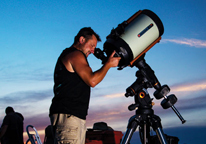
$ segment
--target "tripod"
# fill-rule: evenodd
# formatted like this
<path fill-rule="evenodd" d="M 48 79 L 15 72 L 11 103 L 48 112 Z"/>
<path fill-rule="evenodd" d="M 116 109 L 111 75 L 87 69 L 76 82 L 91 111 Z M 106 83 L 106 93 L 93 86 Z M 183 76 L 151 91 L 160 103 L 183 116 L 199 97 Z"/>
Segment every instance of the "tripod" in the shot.
<path fill-rule="evenodd" d="M 152 100 L 146 90 L 145 88 L 144 90 L 140 90 L 136 96 L 135 94 L 135 104 L 130 105 L 129 108 L 131 110 L 138 108 L 136 111 L 136 115 L 132 116 L 129 120 L 126 133 L 121 143 L 122 144 L 129 144 L 129 142 L 131 139 L 133 134 L 136 130 L 136 129 L 139 124 L 139 130 L 140 138 L 142 143 L 147 144 L 151 143 L 152 140 L 150 136 L 149 137 L 150 127 L 152 127 L 153 128 L 162 144 L 167 144 L 167 142 L 162 129 L 161 120 L 157 115 L 154 115 L 154 111 L 152 108 Z"/>
<path fill-rule="evenodd" d="M 158 137 L 159 141 L 160 144 L 168 144 L 167 140 L 164 133 L 162 129 L 161 121 L 160 117 L 154 114 L 154 110 L 152 108 L 153 104 L 152 100 L 149 95 L 147 89 L 150 88 L 154 87 L 156 90 L 154 94 L 155 98 L 159 99 L 164 97 L 164 99 L 161 103 L 162 107 L 165 109 L 172 107 L 172 108 L 183 123 L 185 123 L 186 122 L 174 106 L 174 105 L 177 101 L 177 99 L 175 95 L 166 96 L 169 92 L 170 91 L 169 87 L 165 85 L 161 86 L 155 75 L 153 71 L 150 67 L 145 61 L 142 56 L 140 60 L 135 62 L 134 65 L 140 69 L 136 73 L 137 80 L 131 85 L 131 86 L 126 89 L 126 93 L 125 95 L 126 97 L 130 96 L 134 96 L 135 104 L 131 104 L 128 108 L 130 110 L 135 110 L 136 108 L 136 114 L 130 118 L 128 123 L 127 130 L 121 142 L 121 144 L 129 144 L 133 134 L 136 130 L 137 126 L 139 126 L 139 131 L 140 139 L 143 144 L 155 144 L 153 137 L 150 136 L 150 128 L 151 126 L 156 133 Z"/>

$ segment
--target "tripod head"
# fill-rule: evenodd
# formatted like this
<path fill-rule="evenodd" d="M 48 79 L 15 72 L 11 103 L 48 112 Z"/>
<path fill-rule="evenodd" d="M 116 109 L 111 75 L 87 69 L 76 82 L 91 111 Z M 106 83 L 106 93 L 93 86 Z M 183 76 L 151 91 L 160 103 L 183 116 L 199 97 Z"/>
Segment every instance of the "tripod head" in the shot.
<path fill-rule="evenodd" d="M 158 90 L 161 89 L 161 86 L 157 78 L 154 73 L 154 72 L 151 68 L 146 62 L 144 58 L 145 56 L 145 54 L 143 55 L 137 60 L 133 63 L 132 67 L 135 66 L 140 70 L 136 72 L 136 74 L 137 80 L 128 88 L 127 88 L 125 96 L 126 96 L 126 97 L 135 95 L 135 92 L 138 91 L 139 85 L 143 85 L 142 88 L 151 88 L 153 87 Z M 141 82 L 141 83 L 139 82 L 140 80 Z"/>
<path fill-rule="evenodd" d="M 133 66 L 135 66 L 140 70 L 136 72 L 136 76 L 137 78 L 135 82 L 130 86 L 126 89 L 125 97 L 134 96 L 135 98 L 135 104 L 133 104 L 128 107 L 130 109 L 128 110 L 133 110 L 137 108 L 145 108 L 152 107 L 152 100 L 154 99 L 151 99 L 147 91 L 148 88 L 155 88 L 156 90 L 154 93 L 155 98 L 158 99 L 164 98 L 165 99 L 161 102 L 161 106 L 165 109 L 171 107 L 173 110 L 177 115 L 182 122 L 182 124 L 186 122 L 184 119 L 175 107 L 174 105 L 177 101 L 177 97 L 173 94 L 168 96 L 166 95 L 170 92 L 170 88 L 166 85 L 161 86 L 161 85 L 156 76 L 155 75 L 154 71 L 151 68 L 146 62 L 144 58 L 145 54 L 143 56 L 133 63 Z"/>

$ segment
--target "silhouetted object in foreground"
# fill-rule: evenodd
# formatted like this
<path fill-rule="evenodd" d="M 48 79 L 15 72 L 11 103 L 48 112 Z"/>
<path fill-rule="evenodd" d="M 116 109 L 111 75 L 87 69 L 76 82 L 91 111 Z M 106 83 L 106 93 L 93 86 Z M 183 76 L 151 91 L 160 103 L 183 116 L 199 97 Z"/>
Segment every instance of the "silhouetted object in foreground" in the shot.
<path fill-rule="evenodd" d="M 86 133 L 86 139 L 85 144 L 120 144 L 123 134 L 121 131 L 115 131 L 104 122 L 96 122 L 98 123 L 94 123 L 93 128 L 94 129 L 88 129 Z"/>
<path fill-rule="evenodd" d="M 26 144 L 30 143 L 31 144 L 42 144 L 40 137 L 35 127 L 31 125 L 28 125 L 26 128 L 27 133 L 29 138 L 26 142 Z M 33 132 L 32 135 L 29 131 L 29 128 L 34 130 L 35 134 Z"/>
<path fill-rule="evenodd" d="M 1 143 L 4 144 L 23 144 L 23 124 L 24 116 L 23 118 L 22 114 L 15 112 L 13 108 L 11 107 L 7 107 L 5 110 L 6 116 L 4 118 L 3 123 L 1 127 L 0 135 Z"/>
<path fill-rule="evenodd" d="M 45 133 L 44 144 L 54 144 L 54 140 L 52 132 L 52 126 L 50 125 L 48 125 L 45 130 Z"/>

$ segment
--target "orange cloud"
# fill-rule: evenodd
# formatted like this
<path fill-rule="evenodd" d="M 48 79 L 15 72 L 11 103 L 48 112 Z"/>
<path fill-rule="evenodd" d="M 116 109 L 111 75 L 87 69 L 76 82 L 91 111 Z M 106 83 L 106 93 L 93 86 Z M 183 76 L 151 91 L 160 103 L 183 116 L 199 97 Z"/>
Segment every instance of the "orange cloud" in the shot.
<path fill-rule="evenodd" d="M 100 101 L 97 103 L 101 102 L 101 106 L 96 107 L 96 105 L 91 106 L 89 110 L 89 114 L 87 118 L 87 126 L 88 128 L 92 128 L 94 123 L 103 121 L 116 130 L 119 130 L 124 131 L 126 128 L 127 123 L 130 117 L 135 114 L 135 111 L 130 112 L 127 107 L 132 103 L 133 103 L 133 98 L 121 98 L 124 97 L 124 93 L 115 93 L 117 94 L 106 95 L 95 99 L 95 102 Z M 49 123 L 48 114 L 39 114 L 41 115 L 37 115 L 30 118 L 26 118 L 25 125 L 29 123 L 29 124 L 33 124 L 35 126 L 42 141 L 44 140 L 45 130 L 46 127 Z M 206 88 L 206 81 L 201 82 L 189 84 L 176 85 L 171 87 L 171 90 L 175 92 L 187 92 L 205 90 Z M 161 114 L 166 113 L 168 112 L 163 110 L 158 102 L 162 102 L 160 101 L 156 101 L 155 110 L 157 114 L 161 113 Z M 28 138 L 28 136 L 26 132 L 24 132 L 24 139 L 25 143 Z M 107 103 L 111 101 L 112 98 L 113 103 Z"/>
<path fill-rule="evenodd" d="M 42 142 L 43 143 L 45 135 L 45 130 L 43 129 L 39 130 L 37 130 L 38 136 L 39 134 L 40 139 Z M 29 138 L 27 132 L 24 132 L 23 135 L 24 139 L 24 143 L 26 143 L 26 142 Z M 37 135 L 35 131 L 31 130 L 29 130 L 29 134 L 32 134 Z M 28 144 L 29 144 L 29 143 L 28 142 Z"/>
<path fill-rule="evenodd" d="M 124 93 L 118 93 L 116 94 L 106 95 L 103 97 L 110 98 L 115 98 L 124 96 Z"/>
<path fill-rule="evenodd" d="M 174 86 L 173 89 L 173 91 L 181 92 L 194 91 L 205 90 L 206 88 L 206 82 L 200 82 L 202 83 L 188 84 L 178 86 Z"/>

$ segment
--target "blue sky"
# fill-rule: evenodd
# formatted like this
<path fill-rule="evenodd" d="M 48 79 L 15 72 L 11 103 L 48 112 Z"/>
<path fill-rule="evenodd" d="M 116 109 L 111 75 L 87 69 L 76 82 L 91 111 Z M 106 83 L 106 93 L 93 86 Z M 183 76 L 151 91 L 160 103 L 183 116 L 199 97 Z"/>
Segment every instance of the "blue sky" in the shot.
<path fill-rule="evenodd" d="M 163 127 L 169 134 L 179 137 L 181 144 L 192 143 L 196 142 L 197 136 L 191 135 L 189 141 L 188 137 L 190 133 L 187 131 L 204 130 L 206 127 L 206 118 L 205 114 L 206 106 L 206 68 L 205 64 L 206 46 L 206 29 L 205 24 L 206 2 L 202 0 L 165 1 L 161 0 L 157 1 L 130 0 L 124 1 L 113 1 L 111 0 L 99 1 L 60 0 L 62 1 L 49 0 L 39 1 L 41 0 L 32 1 L 20 0 L 16 1 L 10 0 L 2 0 L 0 6 L 0 16 L 1 20 L 0 25 L 0 92 L 0 117 L 2 120 L 5 115 L 4 110 L 8 105 L 13 106 L 15 110 L 22 113 L 25 118 L 25 127 L 29 124 L 34 125 L 43 138 L 44 128 L 50 123 L 48 115 L 49 108 L 53 94 L 52 90 L 53 84 L 53 72 L 56 61 L 59 55 L 64 48 L 68 47 L 73 43 L 73 39 L 80 28 L 87 26 L 92 27 L 100 36 L 102 40 L 97 46 L 102 49 L 107 36 L 113 28 L 131 16 L 139 10 L 148 9 L 156 13 L 162 21 L 165 29 L 162 40 L 148 51 L 145 57 L 146 61 L 154 71 L 161 84 L 167 84 L 171 89 L 170 94 L 174 94 L 178 97 L 178 101 L 175 105 L 187 122 L 183 126 L 178 118 L 171 109 L 164 110 L 159 104 L 162 100 L 155 100 L 156 105 L 154 107 L 155 113 L 161 117 Z M 127 107 L 135 101 L 132 97 L 126 98 L 124 95 L 126 88 L 132 84 L 136 79 L 135 74 L 138 69 L 127 67 L 120 71 L 115 68 L 111 69 L 105 78 L 99 85 L 92 89 L 89 113 L 87 120 L 88 129 L 92 127 L 94 122 L 103 121 L 108 123 L 113 129 L 125 132 L 128 120 L 135 112 L 128 111 Z M 94 71 L 101 67 L 101 61 L 90 55 L 88 58 L 90 65 Z M 149 89 L 150 96 L 153 98 L 154 89 Z M 200 143 L 204 141 L 204 135 L 198 139 Z"/>

